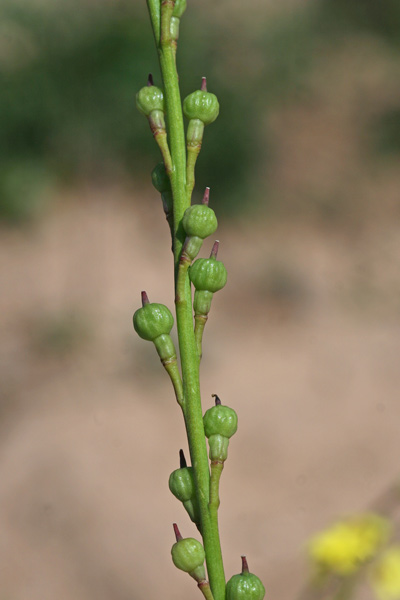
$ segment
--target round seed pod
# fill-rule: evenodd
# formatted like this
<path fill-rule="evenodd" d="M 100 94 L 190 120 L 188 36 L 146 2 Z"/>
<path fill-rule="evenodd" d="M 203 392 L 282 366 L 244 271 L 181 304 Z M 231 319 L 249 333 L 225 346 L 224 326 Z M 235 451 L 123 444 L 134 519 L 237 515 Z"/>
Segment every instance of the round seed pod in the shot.
<path fill-rule="evenodd" d="M 152 303 L 148 303 L 136 311 L 133 316 L 133 323 L 135 330 L 141 338 L 149 341 L 153 341 L 160 336 L 169 334 L 173 326 L 174 322 L 173 316 L 167 307 L 162 304 Z"/>
<path fill-rule="evenodd" d="M 237 431 L 238 419 L 236 412 L 230 407 L 222 405 L 216 405 L 207 410 L 203 418 L 204 428 L 206 437 L 210 438 L 215 435 L 219 435 L 229 439 Z"/>
<path fill-rule="evenodd" d="M 187 0 L 175 0 L 175 3 L 173 13 L 173 17 L 179 18 L 180 19 L 184 13 L 187 7 Z"/>
<path fill-rule="evenodd" d="M 212 257 L 208 259 L 197 259 L 190 268 L 189 273 L 190 278 L 196 290 L 202 291 L 206 291 L 214 293 L 222 289 L 225 285 L 227 281 L 227 272 L 223 263 Z"/>
<path fill-rule="evenodd" d="M 215 212 L 208 206 L 204 204 L 197 204 L 191 206 L 185 211 L 182 222 L 186 235 L 192 237 L 197 237 L 204 239 L 216 231 L 218 224 Z"/>
<path fill-rule="evenodd" d="M 227 583 L 226 590 L 226 600 L 263 600 L 265 593 L 265 587 L 259 578 L 255 575 L 247 571 L 233 576 Z"/>
<path fill-rule="evenodd" d="M 197 90 L 186 97 L 183 103 L 183 112 L 186 118 L 190 120 L 199 119 L 205 126 L 215 121 L 219 113 L 219 103 L 217 97 L 212 93 L 202 90 Z"/>
<path fill-rule="evenodd" d="M 169 479 L 169 488 L 172 493 L 176 498 L 182 502 L 185 502 L 192 499 L 195 494 L 195 488 L 193 476 L 193 471 L 192 467 L 183 467 L 172 472 Z"/>
<path fill-rule="evenodd" d="M 136 105 L 139 111 L 143 114 L 148 117 L 152 111 L 159 111 L 164 112 L 164 99 L 162 90 L 155 86 L 151 85 L 142 88 L 136 95 Z"/>
<path fill-rule="evenodd" d="M 171 552 L 173 562 L 176 567 L 184 572 L 191 573 L 200 567 L 202 567 L 205 559 L 205 552 L 201 543 L 193 538 L 182 538 L 175 543 L 172 547 Z"/>
<path fill-rule="evenodd" d="M 171 191 L 171 185 L 169 177 L 166 171 L 164 163 L 160 161 L 153 170 L 151 176 L 153 185 L 158 192 L 163 193 Z"/>

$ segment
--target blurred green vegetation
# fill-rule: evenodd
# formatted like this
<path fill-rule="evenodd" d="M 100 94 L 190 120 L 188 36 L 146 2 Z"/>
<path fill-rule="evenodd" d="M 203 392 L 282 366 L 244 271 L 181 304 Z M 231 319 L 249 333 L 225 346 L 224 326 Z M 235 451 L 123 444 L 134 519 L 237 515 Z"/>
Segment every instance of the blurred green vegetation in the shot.
<path fill-rule="evenodd" d="M 65 3 L 31 3 L 18 0 L 3 0 L 0 7 L 0 90 L 0 215 L 10 221 L 27 220 L 40 212 L 46 189 L 55 183 L 70 183 L 80 179 L 102 180 L 119 176 L 139 178 L 150 171 L 159 158 L 146 122 L 135 110 L 135 93 L 145 83 L 148 72 L 154 72 L 156 83 L 160 84 L 155 51 L 144 4 L 121 0 L 96 6 L 75 0 Z M 210 91 L 217 90 L 222 108 L 220 119 L 207 130 L 197 174 L 198 189 L 211 186 L 220 210 L 248 207 L 255 201 L 260 168 L 266 181 L 274 162 L 274 144 L 266 124 L 266 113 L 275 106 L 295 102 L 307 92 L 307 75 L 322 47 L 340 44 L 343 35 L 363 30 L 383 40 L 400 57 L 400 3 L 396 0 L 326 0 L 322 3 L 306 3 L 259 26 L 256 34 L 246 25 L 238 31 L 235 45 L 224 39 L 222 50 L 220 23 L 210 22 L 207 14 L 188 15 L 182 28 L 179 61 L 183 96 L 198 86 L 202 74 L 207 73 Z M 374 121 L 376 146 L 391 152 L 400 152 L 399 109 Z M 249 64 L 243 68 L 243 47 L 249 55 Z M 261 66 L 252 69 L 252 59 Z M 264 189 L 268 204 L 268 185 Z"/>

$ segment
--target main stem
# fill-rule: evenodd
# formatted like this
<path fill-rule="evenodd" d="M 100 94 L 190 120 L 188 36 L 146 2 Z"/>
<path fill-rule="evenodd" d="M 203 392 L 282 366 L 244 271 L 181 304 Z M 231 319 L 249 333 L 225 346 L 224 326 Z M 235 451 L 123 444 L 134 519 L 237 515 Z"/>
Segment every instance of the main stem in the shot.
<path fill-rule="evenodd" d="M 225 600 L 225 580 L 219 536 L 218 526 L 209 509 L 210 487 L 210 477 L 202 414 L 199 374 L 199 357 L 193 327 L 192 298 L 188 270 L 190 262 L 181 257 L 185 235 L 182 225 L 183 214 L 191 202 L 186 193 L 186 149 L 181 100 L 170 29 L 170 24 L 174 3 L 170 0 L 161 0 L 161 29 L 158 47 L 160 64 L 164 85 L 169 138 L 173 168 L 170 178 L 173 196 L 174 238 L 175 294 L 177 325 L 182 373 L 184 402 L 183 409 L 201 519 L 201 529 L 206 557 L 208 575 L 214 600 Z M 155 0 L 148 0 L 149 8 L 154 7 Z M 154 21 L 150 10 L 153 28 L 159 25 Z"/>

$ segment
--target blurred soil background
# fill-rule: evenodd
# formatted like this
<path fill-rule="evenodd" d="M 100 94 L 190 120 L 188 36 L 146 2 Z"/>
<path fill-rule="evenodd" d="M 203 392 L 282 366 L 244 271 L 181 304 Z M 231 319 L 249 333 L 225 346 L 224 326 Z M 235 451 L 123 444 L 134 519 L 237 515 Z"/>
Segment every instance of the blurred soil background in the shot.
<path fill-rule="evenodd" d="M 204 73 L 221 103 L 221 117 L 207 131 L 198 167 L 196 201 L 207 184 L 220 222 L 221 257 L 230 273 L 227 287 L 215 297 L 205 337 L 202 383 L 204 408 L 210 406 L 212 392 L 238 411 L 240 424 L 222 480 L 221 529 L 227 575 L 238 572 L 242 553 L 265 583 L 268 599 L 295 600 L 309 576 L 304 545 L 312 534 L 340 516 L 367 509 L 400 475 L 400 267 L 400 7 L 398 0 L 246 1 L 191 3 L 182 23 L 179 63 L 183 95 L 197 88 Z M 144 1 L 90 1 L 2 0 L 0 26 L 0 271 L 1 275 L 0 410 L 0 600 L 121 600 L 162 597 L 177 600 L 198 595 L 192 581 L 172 567 L 169 550 L 173 540 L 171 523 L 177 520 L 185 536 L 196 532 L 167 486 L 169 473 L 178 466 L 178 449 L 186 446 L 182 419 L 154 349 L 135 335 L 130 320 L 144 288 L 152 300 L 174 306 L 169 235 L 158 196 L 151 186 L 149 173 L 159 158 L 145 119 L 134 109 L 134 97 L 151 70 L 161 84 Z"/>

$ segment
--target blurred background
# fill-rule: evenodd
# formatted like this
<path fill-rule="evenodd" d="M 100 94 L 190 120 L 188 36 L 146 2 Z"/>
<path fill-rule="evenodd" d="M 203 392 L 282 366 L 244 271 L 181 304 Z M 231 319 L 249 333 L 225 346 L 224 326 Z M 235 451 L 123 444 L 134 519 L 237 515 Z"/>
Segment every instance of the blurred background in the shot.
<path fill-rule="evenodd" d="M 204 408 L 210 405 L 213 392 L 239 413 L 239 432 L 232 441 L 221 489 L 221 530 L 227 575 L 240 571 L 240 554 L 247 554 L 251 569 L 265 581 L 268 599 L 296 600 L 309 575 L 305 546 L 310 536 L 340 516 L 367 509 L 399 478 L 400 298 L 400 5 L 398 0 L 285 0 L 209 1 L 190 3 L 182 22 L 178 61 L 183 96 L 198 88 L 203 74 L 221 102 L 221 117 L 207 129 L 197 171 L 196 201 L 206 185 L 211 186 L 211 202 L 219 217 L 220 256 L 229 270 L 228 286 L 215 298 L 205 336 L 202 384 Z M 152 300 L 174 306 L 169 234 L 158 195 L 150 183 L 150 172 L 160 158 L 145 119 L 135 110 L 135 94 L 153 71 L 156 84 L 161 84 L 145 2 L 134 0 L 0 0 L 0 272 L 1 276 L 0 409 L 1 600 L 127 600 L 161 596 L 176 600 L 198 594 L 191 580 L 173 568 L 169 553 L 173 540 L 171 523 L 176 520 L 185 536 L 196 532 L 167 486 L 169 473 L 178 466 L 178 449 L 187 448 L 181 416 L 154 349 L 135 335 L 130 321 L 144 288 Z"/>

